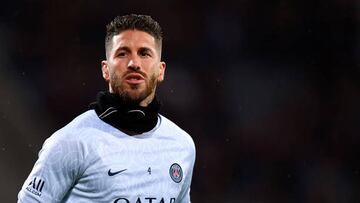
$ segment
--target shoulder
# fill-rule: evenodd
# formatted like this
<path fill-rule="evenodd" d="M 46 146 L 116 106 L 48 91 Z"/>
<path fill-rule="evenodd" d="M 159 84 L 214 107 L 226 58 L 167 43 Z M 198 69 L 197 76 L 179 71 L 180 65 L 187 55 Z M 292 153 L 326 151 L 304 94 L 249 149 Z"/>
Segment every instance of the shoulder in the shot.
<path fill-rule="evenodd" d="M 163 133 L 174 136 L 176 140 L 188 144 L 186 145 L 194 150 L 195 150 L 195 146 L 194 142 L 192 138 L 188 133 L 173 122 L 164 116 L 162 115 L 160 115 L 161 122 L 160 129 Z"/>
<path fill-rule="evenodd" d="M 93 110 L 89 110 L 81 114 L 75 118 L 68 124 L 61 129 L 62 130 L 67 130 L 72 129 L 70 130 L 82 129 L 90 127 L 100 127 L 103 122 L 99 119 L 95 111 Z"/>
<path fill-rule="evenodd" d="M 105 124 L 98 118 L 94 110 L 90 110 L 83 113 L 78 116 L 65 126 L 53 133 L 50 137 L 46 139 L 44 143 L 43 148 L 56 148 L 67 145 L 75 148 L 81 147 L 80 145 L 85 141 L 89 139 L 92 136 L 86 136 L 93 133 L 97 128 L 101 128 L 101 126 Z"/>
<path fill-rule="evenodd" d="M 71 136 L 72 135 L 80 136 L 86 132 L 90 130 L 94 130 L 98 129 L 100 130 L 105 128 L 108 127 L 104 122 L 99 119 L 95 111 L 93 110 L 88 110 L 75 118 L 65 126 L 60 129 L 53 134 L 55 135 L 59 134 Z"/>
<path fill-rule="evenodd" d="M 65 168 L 61 165 L 69 166 L 71 168 L 75 168 L 77 167 L 72 167 L 74 164 L 84 166 L 91 162 L 89 158 L 91 155 L 93 150 L 97 148 L 98 138 L 103 136 L 96 136 L 101 134 L 101 132 L 98 128 L 105 124 L 98 118 L 96 114 L 92 109 L 81 114 L 65 126 L 55 132 L 49 137 L 45 140 L 39 153 L 39 163 L 43 163 L 45 167 Z"/>

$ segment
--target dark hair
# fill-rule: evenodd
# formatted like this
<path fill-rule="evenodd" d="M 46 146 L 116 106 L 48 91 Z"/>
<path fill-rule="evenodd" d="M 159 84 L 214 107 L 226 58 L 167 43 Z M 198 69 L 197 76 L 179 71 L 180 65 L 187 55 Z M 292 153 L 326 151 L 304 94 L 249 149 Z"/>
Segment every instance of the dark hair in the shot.
<path fill-rule="evenodd" d="M 114 36 L 121 33 L 122 32 L 128 30 L 136 30 L 143 31 L 149 34 L 155 38 L 156 42 L 158 45 L 160 50 L 161 50 L 162 44 L 162 31 L 160 26 L 158 22 L 157 22 L 149 16 L 148 15 L 144 15 L 130 14 L 131 15 L 118 16 L 114 18 L 114 20 L 109 23 L 106 27 L 105 48 L 107 54 L 107 48 L 111 47 L 111 41 L 113 37 Z"/>

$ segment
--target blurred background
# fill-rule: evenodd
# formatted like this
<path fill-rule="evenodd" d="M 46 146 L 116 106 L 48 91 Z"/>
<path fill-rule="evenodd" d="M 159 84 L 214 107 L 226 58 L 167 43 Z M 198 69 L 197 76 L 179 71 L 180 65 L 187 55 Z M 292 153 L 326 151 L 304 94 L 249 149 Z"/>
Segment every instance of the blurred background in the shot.
<path fill-rule="evenodd" d="M 157 94 L 163 104 L 161 112 L 191 134 L 197 146 L 197 157 L 191 193 L 193 202 L 248 203 L 316 202 L 337 203 L 360 202 L 360 75 L 359 52 L 360 6 L 358 0 L 276 0 L 270 1 L 252 0 L 193 1 L 173 0 L 134 1 L 56 0 L 16 0 L 1 2 L 0 13 L 0 189 L 1 202 L 15 202 L 17 194 L 37 158 L 37 154 L 46 138 L 88 108 L 88 104 L 94 101 L 97 92 L 108 89 L 100 73 L 100 61 L 105 58 L 104 49 L 105 25 L 117 15 L 140 13 L 150 15 L 160 23 L 165 34 L 163 60 L 167 62 L 166 77 Z"/>

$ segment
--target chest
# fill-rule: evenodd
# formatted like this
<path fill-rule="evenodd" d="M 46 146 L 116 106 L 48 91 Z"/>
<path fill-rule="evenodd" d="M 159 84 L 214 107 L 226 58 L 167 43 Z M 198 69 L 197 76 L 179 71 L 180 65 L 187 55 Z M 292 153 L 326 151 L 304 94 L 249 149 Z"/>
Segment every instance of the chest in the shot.
<path fill-rule="evenodd" d="M 125 139 L 109 142 L 100 142 L 96 144 L 96 148 L 91 153 L 91 160 L 83 175 L 79 180 L 79 184 L 81 184 L 84 190 L 88 190 L 87 192 L 111 195 L 124 198 L 144 198 L 148 197 L 160 199 L 171 199 L 179 194 L 184 183 L 184 177 L 188 172 L 187 153 L 184 147 L 177 142 L 169 140 L 165 142 L 157 140 L 135 139 Z"/>

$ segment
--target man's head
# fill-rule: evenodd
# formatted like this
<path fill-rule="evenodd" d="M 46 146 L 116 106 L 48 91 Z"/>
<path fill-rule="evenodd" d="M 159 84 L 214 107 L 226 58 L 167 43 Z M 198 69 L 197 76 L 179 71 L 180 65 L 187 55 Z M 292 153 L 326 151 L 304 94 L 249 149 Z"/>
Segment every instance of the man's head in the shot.
<path fill-rule="evenodd" d="M 165 69 L 165 63 L 161 61 L 161 48 L 162 38 L 161 29 L 158 23 L 149 16 L 139 15 L 127 15 L 117 17 L 107 25 L 106 46 L 106 59 L 101 62 L 103 78 L 109 83 L 109 91 L 118 95 L 126 101 L 138 104 L 142 106 L 147 106 L 153 100 L 158 83 L 163 81 Z"/>
<path fill-rule="evenodd" d="M 131 15 L 118 16 L 106 26 L 105 49 L 106 53 L 106 57 L 108 57 L 108 51 L 111 50 L 112 46 L 112 40 L 113 36 L 117 35 L 124 31 L 129 30 L 137 30 L 145 32 L 149 34 L 155 38 L 158 50 L 161 57 L 162 43 L 162 30 L 158 22 L 157 22 L 147 15 L 143 15 L 129 14 Z"/>

